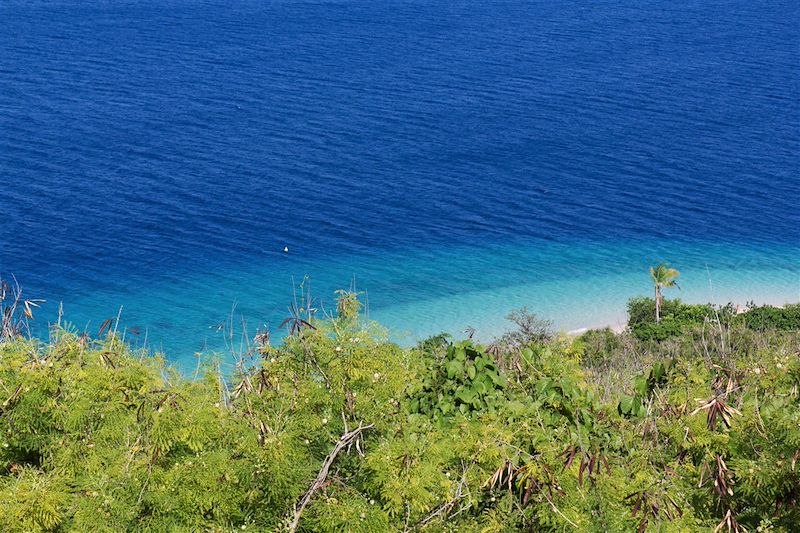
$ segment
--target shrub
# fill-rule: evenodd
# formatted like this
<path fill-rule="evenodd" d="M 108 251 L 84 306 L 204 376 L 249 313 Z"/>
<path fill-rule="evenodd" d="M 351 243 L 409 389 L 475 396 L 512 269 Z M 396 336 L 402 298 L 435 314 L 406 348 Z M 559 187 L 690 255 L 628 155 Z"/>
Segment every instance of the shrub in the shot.
<path fill-rule="evenodd" d="M 781 330 L 785 331 L 800 330 L 800 304 L 792 304 L 781 308 L 773 307 L 768 305 L 762 306 L 752 306 L 744 313 L 737 316 L 736 320 L 751 329 L 760 331 L 771 330 Z"/>
<path fill-rule="evenodd" d="M 430 360 L 435 364 L 434 368 L 429 368 L 421 389 L 412 396 L 409 408 L 412 413 L 419 413 L 438 420 L 448 420 L 457 415 L 468 416 L 492 409 L 506 401 L 505 391 L 506 380 L 491 357 L 485 353 L 482 347 L 474 345 L 470 340 L 449 345 L 443 361 Z"/>
<path fill-rule="evenodd" d="M 655 301 L 650 298 L 635 298 L 628 301 L 628 325 L 633 335 L 641 341 L 662 341 L 681 334 L 688 328 L 704 324 L 707 320 L 716 317 L 714 307 L 709 304 L 698 305 L 694 304 L 685 304 L 678 299 L 670 300 L 664 299 L 661 308 L 661 322 L 655 322 Z"/>
<path fill-rule="evenodd" d="M 597 329 L 587 331 L 579 336 L 576 340 L 579 344 L 584 354 L 582 362 L 589 366 L 593 366 L 600 365 L 607 361 L 622 348 L 622 342 L 620 338 L 614 331 L 609 328 Z"/>
<path fill-rule="evenodd" d="M 553 338 L 553 325 L 551 321 L 540 318 L 525 307 L 513 310 L 505 318 L 515 324 L 516 328 L 504 334 L 497 340 L 497 344 L 510 348 L 514 348 L 521 349 L 532 344 L 544 342 Z"/>
<path fill-rule="evenodd" d="M 647 344 L 648 366 L 630 371 L 639 375 L 602 392 L 586 378 L 592 357 L 605 368 L 619 367 L 633 344 L 606 331 L 587 333 L 579 339 L 529 337 L 530 345 L 498 347 L 515 353 L 492 353 L 469 341 L 454 342 L 442 335 L 407 350 L 388 341 L 385 330 L 362 319 L 356 299 L 347 293 L 341 315 L 294 328 L 286 342 L 265 352 L 251 369 L 222 376 L 211 359 L 192 380 L 167 367 L 163 359 L 132 351 L 109 333 L 99 340 L 57 329 L 50 344 L 14 337 L 0 343 L 0 531 L 279 531 L 298 523 L 297 531 L 677 531 L 742 530 L 796 531 L 800 518 L 800 330 L 763 331 L 739 325 L 724 332 L 724 350 L 708 346 L 719 339 L 679 331 L 670 342 Z M 697 321 L 700 306 L 684 309 L 674 303 L 670 315 Z M 495 358 L 514 362 L 514 374 L 501 373 Z M 792 325 L 763 310 L 770 320 L 753 324 Z"/>

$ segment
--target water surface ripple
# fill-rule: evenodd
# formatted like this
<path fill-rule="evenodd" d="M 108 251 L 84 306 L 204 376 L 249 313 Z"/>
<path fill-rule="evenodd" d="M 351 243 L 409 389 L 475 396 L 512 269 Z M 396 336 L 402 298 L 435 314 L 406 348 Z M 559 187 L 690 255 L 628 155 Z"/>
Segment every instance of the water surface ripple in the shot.
<path fill-rule="evenodd" d="M 9 1 L 0 4 L 0 184 L 3 194 L 0 228 L 0 273 L 15 273 L 31 293 L 50 299 L 49 317 L 60 300 L 79 327 L 100 322 L 123 304 L 127 323 L 146 326 L 150 339 L 178 355 L 217 345 L 207 326 L 224 318 L 234 301 L 253 324 L 281 320 L 294 281 L 308 275 L 321 298 L 355 278 L 369 292 L 372 314 L 413 337 L 475 323 L 495 332 L 499 316 L 521 303 L 554 317 L 565 328 L 619 319 L 626 297 L 649 290 L 643 269 L 653 261 L 668 260 L 684 272 L 686 299 L 753 298 L 798 301 L 800 252 L 800 6 L 795 2 L 558 2 L 288 1 Z"/>

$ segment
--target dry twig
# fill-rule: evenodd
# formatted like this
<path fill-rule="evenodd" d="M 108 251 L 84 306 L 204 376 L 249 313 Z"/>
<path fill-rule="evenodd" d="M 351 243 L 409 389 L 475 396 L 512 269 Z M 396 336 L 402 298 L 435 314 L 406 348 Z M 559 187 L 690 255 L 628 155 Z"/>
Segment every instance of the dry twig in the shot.
<path fill-rule="evenodd" d="M 347 447 L 360 436 L 362 432 L 373 427 L 374 423 L 365 426 L 361 425 L 351 431 L 344 433 L 338 441 L 334 448 L 326 458 L 317 476 L 314 481 L 301 499 L 293 514 L 293 519 L 288 528 L 290 532 L 296 531 L 303 511 L 315 493 L 324 485 L 328 475 L 329 469 L 339 453 L 346 447 Z"/>

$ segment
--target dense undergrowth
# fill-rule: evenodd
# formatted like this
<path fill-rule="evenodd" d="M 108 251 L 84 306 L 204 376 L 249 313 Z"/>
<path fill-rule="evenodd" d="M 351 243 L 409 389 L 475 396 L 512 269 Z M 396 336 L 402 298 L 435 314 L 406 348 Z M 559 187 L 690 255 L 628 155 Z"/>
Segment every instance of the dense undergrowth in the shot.
<path fill-rule="evenodd" d="M 632 335 L 642 341 L 661 341 L 684 333 L 688 330 L 709 323 L 714 323 L 726 327 L 743 326 L 748 329 L 758 331 L 771 330 L 800 331 L 800 304 L 787 305 L 783 307 L 763 306 L 756 306 L 752 303 L 745 307 L 746 313 L 730 304 L 723 306 L 716 306 L 709 304 L 687 304 L 678 299 L 662 301 L 661 312 L 662 318 L 658 322 L 654 320 L 655 304 L 654 299 L 644 298 L 634 298 L 628 303 L 629 327 Z"/>
<path fill-rule="evenodd" d="M 302 531 L 714 531 L 797 531 L 800 524 L 800 398 L 800 331 L 784 322 L 769 322 L 772 311 L 760 311 L 756 321 L 712 312 L 695 314 L 665 335 L 642 335 L 662 326 L 632 312 L 632 335 L 597 330 L 573 339 L 551 333 L 546 324 L 520 312 L 514 318 L 521 328 L 486 346 L 441 335 L 405 350 L 387 341 L 386 331 L 359 316 L 356 296 L 342 292 L 338 317 L 291 323 L 292 333 L 280 347 L 261 346 L 235 375 L 220 376 L 212 359 L 194 379 L 181 375 L 159 358 L 128 349 L 109 328 L 96 340 L 68 329 L 55 329 L 48 343 L 7 334 L 0 344 L 0 530 L 5 531 Z M 681 313 L 665 302 L 665 323 Z"/>

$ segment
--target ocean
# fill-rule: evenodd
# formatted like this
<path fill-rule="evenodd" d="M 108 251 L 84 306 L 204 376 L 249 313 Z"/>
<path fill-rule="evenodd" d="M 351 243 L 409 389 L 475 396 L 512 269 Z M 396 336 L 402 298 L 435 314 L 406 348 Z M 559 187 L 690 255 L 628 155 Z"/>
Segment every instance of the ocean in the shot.
<path fill-rule="evenodd" d="M 36 323 L 41 333 L 57 317 L 59 302 L 72 326 L 95 334 L 103 321 L 119 314 L 132 342 L 162 351 L 179 366 L 192 362 L 194 353 L 228 352 L 219 323 L 234 320 L 237 342 L 266 326 L 276 338 L 298 286 L 309 287 L 320 315 L 333 309 L 335 289 L 355 287 L 368 305 L 369 317 L 381 321 L 397 341 L 407 344 L 444 330 L 459 335 L 469 326 L 484 340 L 503 331 L 507 312 L 524 305 L 562 330 L 624 323 L 627 298 L 652 293 L 647 267 L 663 260 L 681 271 L 680 288 L 666 293 L 687 301 L 797 303 L 800 295 L 800 3 L 788 1 L 683 2 L 417 1 L 33 1 L 5 0 L 0 8 L 0 275 L 17 277 L 28 297 L 47 298 Z"/>

